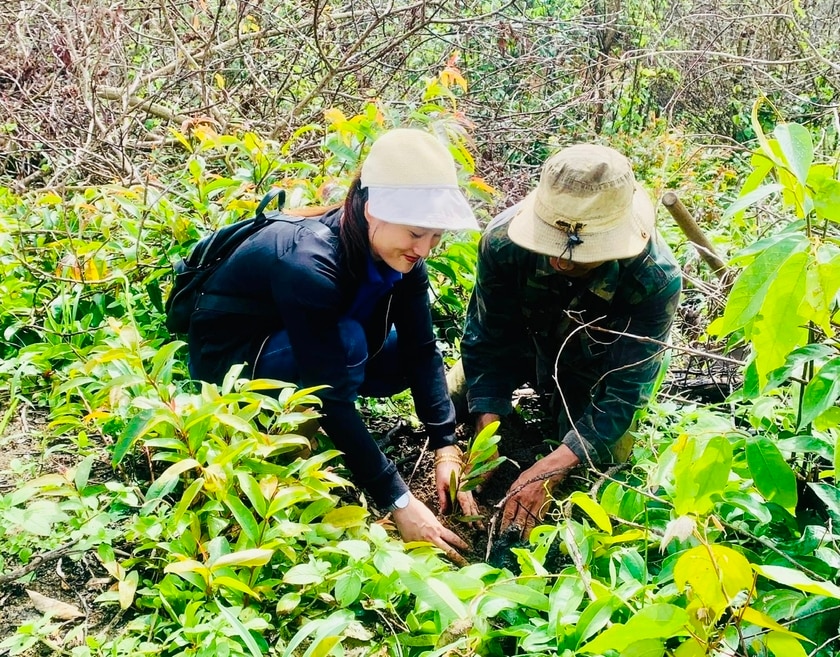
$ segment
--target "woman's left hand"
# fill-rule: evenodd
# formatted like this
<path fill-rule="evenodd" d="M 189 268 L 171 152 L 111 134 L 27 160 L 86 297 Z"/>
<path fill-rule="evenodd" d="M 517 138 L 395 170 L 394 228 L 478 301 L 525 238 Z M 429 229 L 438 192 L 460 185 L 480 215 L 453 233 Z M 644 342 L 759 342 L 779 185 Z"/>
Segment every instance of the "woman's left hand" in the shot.
<path fill-rule="evenodd" d="M 467 516 L 479 516 L 480 512 L 471 492 L 464 492 L 459 489 L 464 465 L 463 456 L 459 448 L 453 445 L 441 448 L 435 451 L 435 475 L 440 511 L 444 513 L 450 510 L 451 488 L 453 480 L 458 488 L 456 498 L 463 513 Z"/>

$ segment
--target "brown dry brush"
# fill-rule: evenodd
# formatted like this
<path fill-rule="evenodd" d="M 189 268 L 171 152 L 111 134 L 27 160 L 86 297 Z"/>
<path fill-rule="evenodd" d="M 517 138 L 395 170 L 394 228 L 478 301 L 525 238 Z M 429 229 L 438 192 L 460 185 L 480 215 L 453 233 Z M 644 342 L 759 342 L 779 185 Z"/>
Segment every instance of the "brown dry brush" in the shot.
<path fill-rule="evenodd" d="M 335 4 L 314 0 L 291 3 L 281 0 L 10 0 L 0 6 L 0 178 L 18 187 L 141 181 L 150 171 L 149 151 L 175 145 L 168 128 L 186 129 L 199 120 L 213 122 L 221 132 L 249 129 L 281 140 L 301 125 L 321 120 L 323 109 L 337 105 L 350 114 L 372 97 L 407 103 L 418 80 L 438 72 L 455 50 L 470 85 L 459 106 L 476 125 L 476 146 L 482 157 L 482 172 L 491 183 L 515 194 L 525 189 L 549 149 L 582 136 L 643 128 L 657 115 L 688 123 L 694 130 L 744 139 L 743 121 L 755 96 L 766 93 L 793 120 L 823 120 L 836 116 L 840 78 L 840 4 L 827 0 L 773 3 L 759 0 L 748 7 L 736 1 L 590 0 L 577 7 L 562 0 L 500 2 L 396 0 L 387 3 L 365 0 Z M 318 157 L 313 144 L 302 143 L 292 157 Z"/>

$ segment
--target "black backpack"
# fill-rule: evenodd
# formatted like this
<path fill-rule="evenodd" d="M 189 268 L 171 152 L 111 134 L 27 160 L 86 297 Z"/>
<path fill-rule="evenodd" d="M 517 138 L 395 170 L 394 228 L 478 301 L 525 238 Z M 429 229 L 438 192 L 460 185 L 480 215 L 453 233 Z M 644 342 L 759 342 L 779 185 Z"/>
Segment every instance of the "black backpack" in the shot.
<path fill-rule="evenodd" d="M 275 221 L 301 222 L 303 217 L 285 215 L 280 212 L 285 201 L 285 191 L 275 188 L 265 195 L 256 210 L 255 216 L 221 228 L 200 240 L 185 259 L 180 260 L 174 264 L 174 283 L 165 304 L 166 325 L 170 332 L 184 334 L 188 332 L 192 315 L 201 301 L 201 307 L 228 312 L 250 315 L 259 314 L 264 310 L 263 305 L 252 300 L 226 296 L 204 294 L 202 289 L 206 281 L 227 258 L 249 237 Z M 277 198 L 277 211 L 265 212 L 273 198 Z M 327 233 L 328 228 L 319 222 L 313 222 L 313 226 Z"/>

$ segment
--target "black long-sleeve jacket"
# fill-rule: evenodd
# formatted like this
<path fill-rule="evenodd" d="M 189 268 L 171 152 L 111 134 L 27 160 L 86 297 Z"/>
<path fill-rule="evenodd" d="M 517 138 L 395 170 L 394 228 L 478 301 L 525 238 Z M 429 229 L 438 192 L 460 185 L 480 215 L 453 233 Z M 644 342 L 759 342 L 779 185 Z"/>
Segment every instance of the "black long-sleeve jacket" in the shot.
<path fill-rule="evenodd" d="M 262 345 L 273 332 L 287 330 L 303 386 L 330 385 L 318 393 L 323 402 L 321 426 L 341 451 L 356 483 L 367 489 L 379 505 L 387 505 L 408 490 L 392 462 L 383 454 L 368 431 L 354 404 L 355 390 L 350 389 L 347 358 L 338 330 L 338 321 L 348 313 L 360 285 L 343 267 L 338 237 L 341 208 L 316 218 L 290 222 L 276 221 L 244 242 L 207 282 L 204 292 L 264 303 L 264 313 L 245 315 L 200 308 L 193 314 L 188 337 L 192 372 L 202 380 L 218 383 L 233 364 L 248 363 L 245 374 L 252 374 Z M 396 328 L 401 362 L 405 365 L 418 417 L 424 423 L 432 450 L 454 443 L 455 413 L 447 391 L 441 354 L 435 342 L 429 306 L 428 277 L 424 261 L 420 261 L 379 301 L 365 324 L 369 353 L 375 353 L 385 340 L 392 325 Z M 328 227 L 329 231 L 313 230 L 316 220 Z"/>

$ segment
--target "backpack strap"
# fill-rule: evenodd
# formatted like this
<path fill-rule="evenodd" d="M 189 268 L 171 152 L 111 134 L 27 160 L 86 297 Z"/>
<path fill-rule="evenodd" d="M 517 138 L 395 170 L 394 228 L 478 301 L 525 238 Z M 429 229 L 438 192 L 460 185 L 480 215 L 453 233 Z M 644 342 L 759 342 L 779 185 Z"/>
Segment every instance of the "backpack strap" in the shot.
<path fill-rule="evenodd" d="M 285 201 L 286 195 L 285 190 L 278 187 L 274 187 L 268 191 L 262 199 L 257 208 L 255 214 L 259 218 L 264 217 L 264 212 L 271 201 L 275 198 L 277 198 L 277 211 L 282 211 Z"/>
<path fill-rule="evenodd" d="M 207 293 L 203 291 L 199 293 L 195 308 L 233 314 L 250 315 L 263 315 L 265 311 L 265 303 L 254 299 L 236 297 L 238 296 Z M 257 216 L 263 216 L 268 222 L 280 221 L 292 224 L 308 221 L 307 226 L 316 236 L 325 239 L 331 235 L 330 228 L 316 219 L 281 214 L 276 211 Z M 258 213 L 264 210 L 263 204 L 271 201 L 268 193 L 258 209 Z"/>

